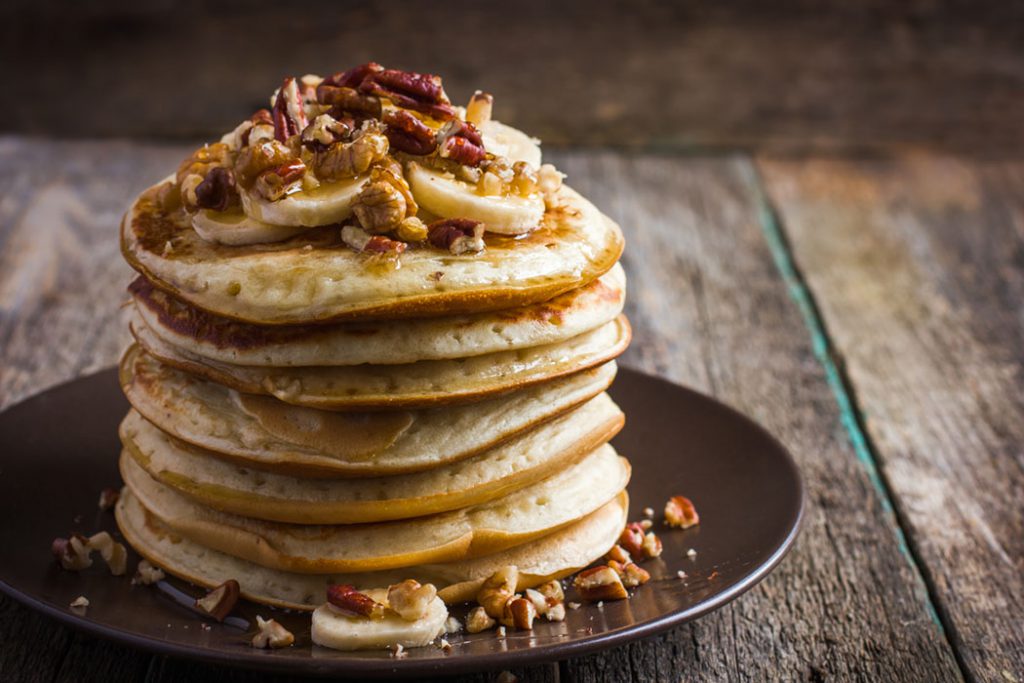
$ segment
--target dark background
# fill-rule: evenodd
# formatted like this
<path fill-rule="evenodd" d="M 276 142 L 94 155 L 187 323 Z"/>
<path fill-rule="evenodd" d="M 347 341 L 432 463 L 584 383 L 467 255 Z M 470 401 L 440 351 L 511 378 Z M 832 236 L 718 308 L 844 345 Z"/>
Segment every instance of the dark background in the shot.
<path fill-rule="evenodd" d="M 478 87 L 496 94 L 496 115 L 555 145 L 574 144 L 696 150 L 749 149 L 786 153 L 855 152 L 919 147 L 992 156 L 1012 156 L 1024 146 L 1024 2 L 979 3 L 936 0 L 896 3 L 877 0 L 850 2 L 709 0 L 701 2 L 443 2 L 221 2 L 209 7 L 197 2 L 35 2 L 16 0 L 0 8 L 0 61 L 4 83 L 0 93 L 0 131 L 64 137 L 207 138 L 227 130 L 266 99 L 284 75 L 332 72 L 371 59 L 393 67 L 442 73 L 451 98 L 460 104 Z"/>

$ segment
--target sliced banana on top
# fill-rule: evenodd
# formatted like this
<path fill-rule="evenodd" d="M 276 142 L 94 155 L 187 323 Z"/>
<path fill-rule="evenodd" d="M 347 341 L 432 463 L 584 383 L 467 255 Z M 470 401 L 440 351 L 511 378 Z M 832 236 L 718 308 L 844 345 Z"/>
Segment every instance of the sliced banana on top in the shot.
<path fill-rule="evenodd" d="M 273 225 L 253 218 L 240 211 L 223 212 L 208 210 L 201 210 L 192 216 L 192 226 L 200 237 L 206 241 L 235 246 L 277 242 L 286 240 L 309 229 L 304 226 L 293 226 Z"/>
<path fill-rule="evenodd" d="M 274 202 L 269 202 L 248 191 L 241 191 L 242 204 L 245 214 L 256 220 L 280 226 L 299 226 L 312 227 L 339 223 L 352 214 L 352 206 L 368 176 L 364 175 L 354 178 L 324 184 L 313 190 L 296 192 Z"/>
<path fill-rule="evenodd" d="M 407 178 L 414 196 L 419 206 L 432 214 L 445 218 L 465 218 L 478 221 L 484 225 L 484 229 L 493 233 L 515 235 L 527 232 L 539 225 L 544 215 L 545 203 L 540 193 L 524 197 L 516 195 L 498 196 L 485 196 L 477 193 L 475 186 L 459 180 L 448 174 L 423 167 L 416 163 L 408 163 Z"/>
<path fill-rule="evenodd" d="M 413 621 L 408 621 L 393 613 L 388 612 L 382 618 L 350 617 L 338 613 L 327 604 L 322 605 L 313 612 L 311 635 L 313 642 L 322 646 L 345 651 L 368 649 L 381 649 L 386 647 L 400 645 L 405 648 L 426 646 L 443 633 L 449 612 L 441 598 L 435 597 L 424 617 Z"/>
<path fill-rule="evenodd" d="M 524 161 L 530 164 L 536 169 L 540 167 L 542 162 L 542 153 L 538 141 L 519 130 L 495 120 L 488 120 L 479 124 L 478 128 L 481 134 L 486 151 L 497 156 L 508 157 L 512 162 Z"/>

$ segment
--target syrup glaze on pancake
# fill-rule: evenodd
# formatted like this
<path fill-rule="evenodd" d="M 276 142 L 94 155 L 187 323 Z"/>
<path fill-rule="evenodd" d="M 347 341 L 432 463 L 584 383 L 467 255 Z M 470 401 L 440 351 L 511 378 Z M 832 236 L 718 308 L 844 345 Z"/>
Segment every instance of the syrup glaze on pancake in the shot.
<path fill-rule="evenodd" d="M 357 318 L 361 320 L 432 316 L 506 309 L 542 301 L 590 282 L 609 270 L 621 256 L 623 241 L 620 229 L 579 194 L 564 186 L 559 192 L 559 206 L 546 212 L 539 228 L 517 238 L 487 234 L 485 252 L 457 256 L 432 248 L 411 248 L 400 256 L 400 267 L 357 253 L 340 242 L 337 225 L 314 229 L 283 242 L 231 247 L 205 241 L 194 231 L 183 209 L 167 214 L 158 206 L 156 185 L 143 192 L 125 215 L 121 231 L 121 249 L 128 263 L 156 285 L 200 308 L 225 317 L 260 324 L 296 324 Z"/>
<path fill-rule="evenodd" d="M 554 533 L 498 553 L 461 561 L 373 572 L 338 574 L 302 574 L 272 569 L 208 548 L 174 532 L 143 506 L 126 486 L 115 508 L 118 526 L 128 543 L 142 556 L 171 574 L 196 585 L 212 588 L 231 578 L 240 582 L 242 596 L 253 601 L 284 608 L 311 611 L 326 601 L 326 585 L 349 584 L 364 589 L 390 585 L 409 578 L 436 585 L 440 596 L 448 605 L 474 600 L 484 579 L 503 567 L 515 564 L 519 569 L 518 592 L 553 579 L 560 579 L 601 558 L 616 542 L 626 521 L 628 499 L 625 492 L 586 517 Z"/>
<path fill-rule="evenodd" d="M 285 368 L 235 365 L 206 359 L 168 344 L 137 318 L 131 324 L 132 333 L 145 351 L 164 363 L 242 392 L 271 395 L 286 403 L 327 410 L 358 411 L 418 409 L 472 402 L 501 395 L 588 369 L 612 360 L 624 351 L 629 342 L 631 332 L 626 318 L 621 315 L 613 321 L 565 341 L 530 348 L 496 352 L 467 358 L 432 360 L 396 365 L 315 366 Z"/>
<path fill-rule="evenodd" d="M 396 364 L 435 359 L 456 358 L 558 342 L 583 333 L 612 320 L 621 312 L 625 294 L 625 275 L 619 265 L 597 280 L 547 301 L 512 309 L 468 315 L 394 321 L 364 321 L 327 325 L 266 326 L 241 323 L 200 310 L 164 292 L 140 276 L 129 287 L 140 319 L 156 334 L 170 344 L 212 360 L 242 365 L 281 366 Z"/>
<path fill-rule="evenodd" d="M 622 426 L 624 417 L 607 394 L 602 394 L 575 410 L 478 456 L 413 474 L 357 479 L 313 480 L 246 469 L 224 461 L 208 451 L 191 446 L 160 431 L 132 410 L 121 424 L 120 435 L 125 451 L 152 477 L 200 503 L 221 511 L 266 520 L 303 524 L 356 524 L 416 517 L 480 504 L 533 484 L 578 461 L 614 436 Z"/>
<path fill-rule="evenodd" d="M 286 421 L 309 426 L 331 421 L 332 416 L 349 415 L 363 421 L 356 426 L 371 426 L 378 440 L 390 440 L 388 447 L 368 453 L 352 447 L 359 444 L 336 423 L 327 431 L 309 429 L 317 445 L 309 447 L 306 438 L 298 442 L 265 421 L 264 416 L 249 414 L 237 408 L 242 396 L 234 390 L 164 365 L 134 346 L 122 359 L 120 381 L 131 406 L 162 430 L 182 440 L 211 451 L 239 465 L 303 477 L 367 477 L 415 472 L 449 464 L 485 451 L 553 419 L 597 395 L 611 384 L 616 370 L 614 362 L 502 397 L 468 405 L 413 412 L 333 413 L 281 403 L 274 408 Z M 412 414 L 413 424 L 403 427 L 402 416 Z"/>

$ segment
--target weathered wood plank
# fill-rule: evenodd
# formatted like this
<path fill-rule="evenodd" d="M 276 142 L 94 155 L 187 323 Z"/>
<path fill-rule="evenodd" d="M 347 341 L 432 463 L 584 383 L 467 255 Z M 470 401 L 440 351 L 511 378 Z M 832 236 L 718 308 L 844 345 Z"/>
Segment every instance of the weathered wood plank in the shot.
<path fill-rule="evenodd" d="M 941 632 L 923 601 L 923 590 L 901 549 L 882 498 L 858 460 L 841 425 L 839 412 L 799 312 L 779 274 L 761 228 L 762 208 L 752 169 L 745 161 L 581 153 L 557 156 L 570 181 L 622 224 L 627 234 L 625 265 L 631 281 L 627 303 L 637 338 L 625 361 L 709 392 L 755 417 L 787 444 L 802 467 L 809 493 L 804 530 L 792 555 L 761 586 L 723 610 L 660 638 L 567 664 L 570 680 L 600 681 L 607 671 L 632 672 L 631 680 L 939 680 L 958 680 L 959 672 Z"/>
<path fill-rule="evenodd" d="M 53 4 L 23 1 L 0 14 L 0 64 L 7 65 L 0 100 L 0 130 L 63 136 L 193 137 L 230 131 L 248 108 L 261 106 L 286 73 L 330 72 L 367 60 L 444 74 L 450 93 L 461 103 L 478 87 L 496 93 L 498 114 L 551 144 L 604 144 L 686 148 L 861 149 L 900 145 L 929 145 L 994 154 L 1020 153 L 1024 146 L 1018 123 L 1024 116 L 1024 25 L 1020 4 L 939 2 L 791 2 L 766 4 L 743 0 L 686 3 L 522 0 L 514 5 L 454 0 L 443 3 L 310 3 L 300 12 L 279 2 L 247 3 L 244 11 L 233 5 L 103 2 Z"/>
<path fill-rule="evenodd" d="M 799 265 L 811 287 L 847 373 L 883 475 L 891 490 L 954 642 L 976 680 L 1024 680 L 1024 327 L 1024 164 L 972 162 L 933 156 L 911 156 L 872 162 L 819 161 L 800 163 L 765 160 L 761 165 Z"/>
<path fill-rule="evenodd" d="M 788 298 L 758 225 L 760 201 L 749 164 L 740 159 L 702 159 L 581 152 L 555 155 L 574 183 L 625 225 L 630 240 L 625 264 L 631 275 L 630 311 L 638 333 L 628 361 L 711 392 L 760 419 L 792 448 L 803 468 L 810 493 L 805 529 L 792 556 L 760 587 L 722 611 L 659 638 L 561 665 L 562 680 L 763 679 L 855 679 L 956 680 L 960 675 L 944 637 L 933 621 L 879 494 L 855 456 L 795 305 Z M 44 143 L 13 138 L 0 143 L 0 179 L 19 189 L 0 208 L 0 291 L 23 293 L 0 317 L 0 394 L 4 402 L 114 360 L 124 332 L 117 312 L 128 275 L 111 246 L 119 212 L 134 191 L 164 174 L 186 149 L 112 143 Z M 155 659 L 148 673 L 155 680 L 221 676 L 221 671 L 174 660 Z M 54 656 L 46 638 L 26 644 L 13 664 Z M 557 671 L 545 666 L 522 672 L 521 680 L 551 680 Z M 10 629 L 33 616 L 19 607 L 10 606 Z M 97 646 L 96 657 L 117 657 L 113 646 Z M 76 248 L 32 250 L 65 243 L 74 234 Z M 49 287 L 47 296 L 36 295 L 40 282 Z"/>

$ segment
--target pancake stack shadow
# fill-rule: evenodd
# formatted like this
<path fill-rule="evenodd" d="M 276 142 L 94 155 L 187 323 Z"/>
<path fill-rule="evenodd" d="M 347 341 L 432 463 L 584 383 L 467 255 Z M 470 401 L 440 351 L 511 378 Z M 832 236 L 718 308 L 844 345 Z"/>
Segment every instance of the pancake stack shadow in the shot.
<path fill-rule="evenodd" d="M 625 523 L 630 465 L 607 443 L 623 426 L 624 416 L 605 391 L 615 378 L 615 359 L 627 346 L 631 330 L 622 315 L 626 278 L 619 265 L 594 271 L 551 299 L 496 310 L 482 298 L 478 308 L 428 317 L 354 315 L 337 322 L 291 320 L 288 324 L 261 324 L 244 310 L 232 317 L 203 310 L 168 281 L 130 259 L 142 273 L 131 287 L 133 344 L 121 359 L 121 383 L 132 407 L 122 423 L 120 467 L 126 487 L 115 513 L 124 536 L 141 555 L 170 573 L 207 588 L 235 578 L 246 598 L 271 605 L 309 610 L 324 602 L 327 584 L 348 583 L 367 589 L 411 578 L 435 584 L 448 603 L 472 600 L 482 580 L 506 564 L 519 567 L 520 590 L 572 573 L 601 557 L 616 541 Z M 302 237 L 274 248 L 301 252 Z M 127 230 L 140 229 L 129 212 Z"/>

